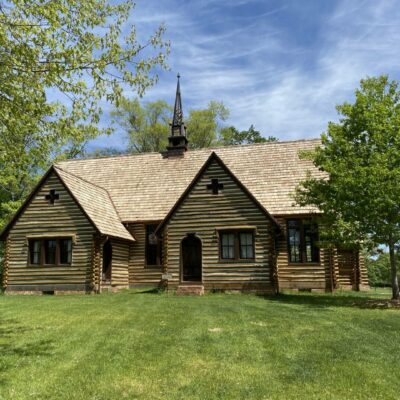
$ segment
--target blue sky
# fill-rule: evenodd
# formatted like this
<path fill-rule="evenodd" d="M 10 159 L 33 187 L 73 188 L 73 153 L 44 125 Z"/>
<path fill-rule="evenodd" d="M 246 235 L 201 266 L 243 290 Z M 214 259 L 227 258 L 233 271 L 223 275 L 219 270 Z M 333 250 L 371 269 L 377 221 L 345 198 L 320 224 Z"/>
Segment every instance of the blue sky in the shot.
<path fill-rule="evenodd" d="M 385 73 L 400 81 L 400 0 L 348 0 L 344 1 L 320 0 L 275 1 L 271 0 L 234 0 L 230 1 L 208 0 L 187 1 L 169 0 L 138 0 L 129 22 L 137 27 L 139 38 L 147 38 L 160 23 L 165 23 L 167 30 L 165 37 L 171 41 L 171 53 L 168 60 L 170 71 L 161 72 L 158 84 L 146 92 L 143 101 L 149 101 L 162 98 L 173 105 L 176 82 L 176 73 L 180 71 L 184 111 L 187 115 L 189 109 L 206 107 L 210 100 L 222 100 L 231 112 L 227 124 L 246 129 L 252 124 L 266 136 L 273 135 L 283 140 L 317 137 L 326 129 L 328 121 L 337 120 L 335 104 L 353 100 L 353 93 L 361 78 Z M 88 148 L 111 146 L 123 148 L 125 144 L 124 133 L 119 132 L 109 137 L 101 137 L 90 143 Z M 135 93 L 126 90 L 125 96 L 134 97 Z"/>

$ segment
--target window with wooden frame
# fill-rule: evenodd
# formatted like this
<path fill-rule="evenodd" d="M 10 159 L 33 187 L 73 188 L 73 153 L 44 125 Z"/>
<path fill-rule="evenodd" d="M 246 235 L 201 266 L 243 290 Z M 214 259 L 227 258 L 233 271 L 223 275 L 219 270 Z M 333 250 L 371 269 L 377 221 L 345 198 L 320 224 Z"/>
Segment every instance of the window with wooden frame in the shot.
<path fill-rule="evenodd" d="M 36 266 L 40 265 L 49 266 L 56 266 L 71 265 L 72 261 L 72 238 L 45 238 L 41 239 L 29 239 L 28 265 Z"/>
<path fill-rule="evenodd" d="M 219 231 L 220 247 L 220 260 L 226 261 L 241 260 L 254 260 L 255 256 L 254 241 L 254 231 L 250 230 L 230 230 L 226 231 Z"/>
<path fill-rule="evenodd" d="M 146 256 L 146 267 L 151 268 L 156 268 L 162 266 L 162 244 L 160 239 L 155 235 L 155 231 L 159 224 L 149 224 L 145 226 L 146 232 L 146 248 L 145 252 Z"/>
<path fill-rule="evenodd" d="M 293 219 L 287 221 L 288 239 L 289 261 L 292 263 L 315 263 L 319 262 L 319 248 L 317 247 L 318 237 L 318 227 L 316 223 L 310 219 Z"/>

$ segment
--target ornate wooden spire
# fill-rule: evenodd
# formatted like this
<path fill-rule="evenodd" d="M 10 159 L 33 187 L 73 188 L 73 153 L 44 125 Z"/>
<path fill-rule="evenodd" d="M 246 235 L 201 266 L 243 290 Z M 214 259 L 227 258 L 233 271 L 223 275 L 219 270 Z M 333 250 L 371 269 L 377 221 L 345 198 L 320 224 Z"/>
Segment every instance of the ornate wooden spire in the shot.
<path fill-rule="evenodd" d="M 175 102 L 173 118 L 171 126 L 171 135 L 174 136 L 178 134 L 178 135 L 182 135 L 186 136 L 185 125 L 184 127 L 183 117 L 182 104 L 180 88 L 180 75 L 178 72 L 177 79 L 177 85 Z"/>
<path fill-rule="evenodd" d="M 183 121 L 183 116 L 181 95 L 180 88 L 180 76 L 178 73 L 177 78 L 177 85 L 175 102 L 174 111 L 173 117 L 171 125 L 171 133 L 168 139 L 167 154 L 168 155 L 176 154 L 177 155 L 183 154 L 187 149 L 188 141 L 186 135 L 186 127 Z"/>

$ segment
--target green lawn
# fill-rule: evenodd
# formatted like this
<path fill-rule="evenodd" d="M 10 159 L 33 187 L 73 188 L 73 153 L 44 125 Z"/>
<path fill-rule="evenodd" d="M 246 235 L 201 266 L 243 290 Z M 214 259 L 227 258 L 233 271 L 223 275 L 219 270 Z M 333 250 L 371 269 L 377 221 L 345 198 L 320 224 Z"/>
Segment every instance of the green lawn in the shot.
<path fill-rule="evenodd" d="M 178 297 L 171 294 L 159 294 L 128 291 L 122 293 L 87 296 L 0 296 L 0 399 L 240 399 L 400 399 L 400 372 L 398 367 L 400 351 L 400 309 L 374 309 L 367 299 L 382 297 L 381 291 L 361 295 L 352 293 L 331 295 L 296 294 L 267 298 L 245 295 L 212 294 L 201 297 Z"/>

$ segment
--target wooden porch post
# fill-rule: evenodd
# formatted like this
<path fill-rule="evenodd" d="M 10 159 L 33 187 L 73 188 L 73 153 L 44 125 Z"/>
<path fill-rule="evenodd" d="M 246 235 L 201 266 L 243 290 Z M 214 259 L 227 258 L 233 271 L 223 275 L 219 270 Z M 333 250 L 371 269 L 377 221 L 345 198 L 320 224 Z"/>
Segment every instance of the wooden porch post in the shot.
<path fill-rule="evenodd" d="M 277 248 L 275 235 L 270 239 L 271 241 L 271 255 L 270 260 L 271 264 L 270 275 L 270 279 L 273 286 L 276 294 L 279 294 L 279 276 L 278 265 Z"/>
<path fill-rule="evenodd" d="M 8 284 L 9 260 L 10 260 L 10 239 L 8 234 L 6 241 L 5 242 L 4 260 L 3 269 L 4 267 L 3 274 L 2 285 L 5 290 Z"/>
<path fill-rule="evenodd" d="M 100 235 L 96 233 L 93 235 L 92 252 L 92 280 L 91 284 L 92 288 L 95 292 L 100 293 L 101 277 L 101 244 L 102 240 Z"/>
<path fill-rule="evenodd" d="M 337 258 L 337 249 L 336 247 L 334 248 L 330 248 L 329 251 L 329 258 L 330 278 L 330 288 L 331 292 L 334 292 L 335 288 L 336 290 L 338 286 L 337 278 L 336 269 L 338 261 Z"/>
<path fill-rule="evenodd" d="M 360 271 L 359 254 L 359 250 L 354 250 L 353 253 L 352 261 L 353 263 L 353 284 L 354 290 L 359 291 L 360 289 Z"/>

